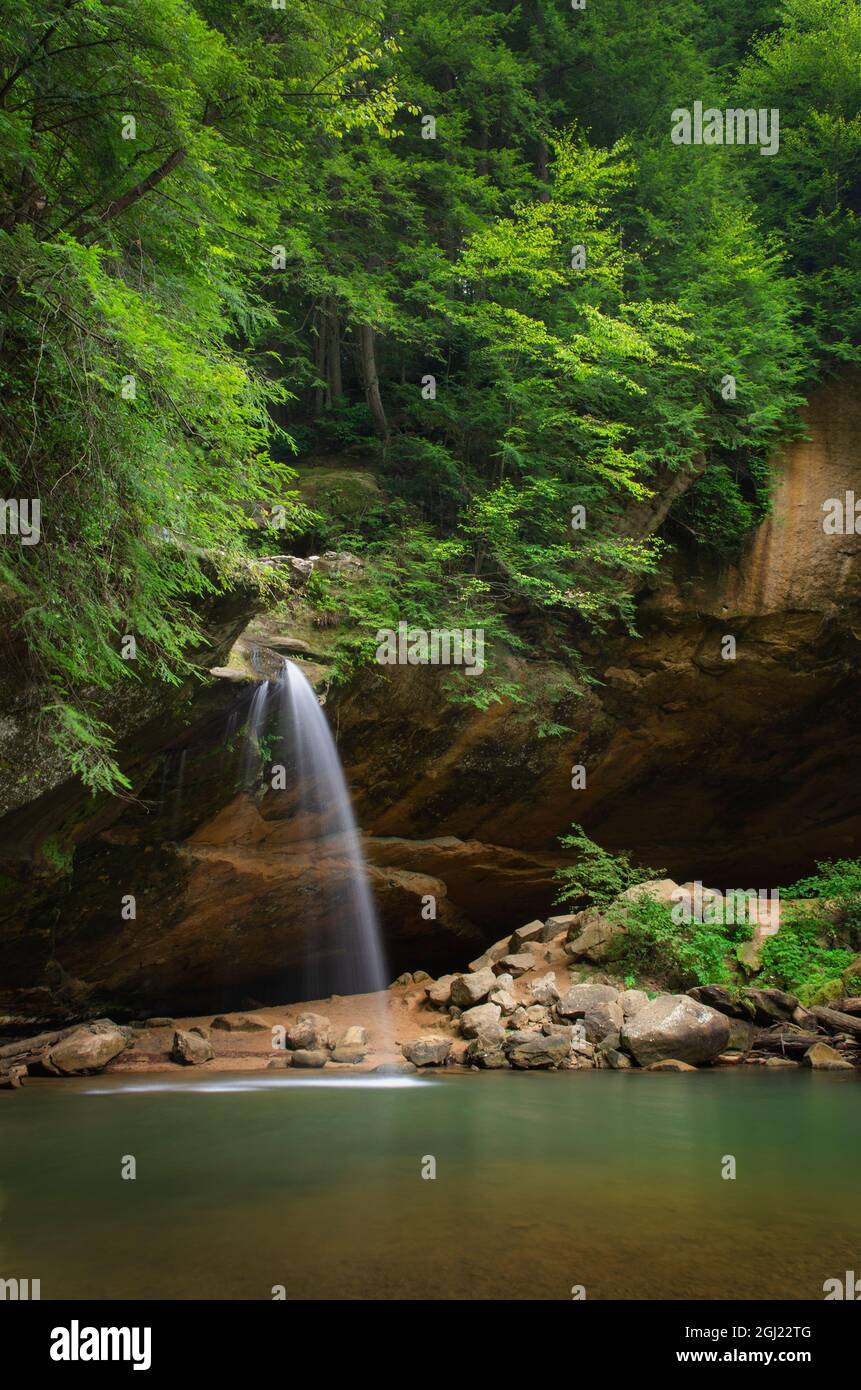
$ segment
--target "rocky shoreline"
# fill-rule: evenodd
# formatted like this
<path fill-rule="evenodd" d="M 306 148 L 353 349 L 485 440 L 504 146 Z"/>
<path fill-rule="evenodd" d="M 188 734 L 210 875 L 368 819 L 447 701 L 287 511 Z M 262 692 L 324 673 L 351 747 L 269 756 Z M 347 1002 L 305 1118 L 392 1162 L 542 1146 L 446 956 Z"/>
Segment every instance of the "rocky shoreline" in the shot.
<path fill-rule="evenodd" d="M 434 979 L 423 971 L 402 975 L 387 991 L 209 1017 L 148 1019 L 123 1025 L 106 1018 L 9 1038 L 9 1020 L 0 1021 L 0 1088 L 15 1091 L 28 1076 L 61 1076 L 194 1069 L 214 1071 L 281 1069 L 402 1074 L 428 1069 L 689 1071 L 756 1064 L 771 1069 L 806 1067 L 819 1072 L 861 1069 L 861 997 L 847 994 L 807 1008 L 785 991 L 751 984 L 730 990 L 722 985 L 697 986 L 682 994 L 628 987 L 604 969 L 609 931 L 619 930 L 593 908 L 582 912 L 530 922 L 492 945 L 464 971 Z"/>

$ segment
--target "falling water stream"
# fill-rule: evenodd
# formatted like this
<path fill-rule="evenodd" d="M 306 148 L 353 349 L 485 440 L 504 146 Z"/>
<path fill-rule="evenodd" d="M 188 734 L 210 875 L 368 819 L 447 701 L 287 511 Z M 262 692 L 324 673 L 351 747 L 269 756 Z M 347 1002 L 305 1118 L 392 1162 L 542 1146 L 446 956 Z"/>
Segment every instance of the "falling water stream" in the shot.
<path fill-rule="evenodd" d="M 249 788 L 258 776 L 261 748 L 271 724 L 274 705 L 277 716 L 277 738 L 272 744 L 275 764 L 281 763 L 294 780 L 286 789 L 293 796 L 303 850 L 313 860 L 313 902 L 308 903 L 314 938 L 307 942 L 305 974 L 306 998 L 319 998 L 330 993 L 353 994 L 385 990 L 387 983 L 386 965 L 378 920 L 350 795 L 330 728 L 312 687 L 298 665 L 285 659 L 277 679 L 261 681 L 250 706 L 241 771 L 242 783 Z"/>

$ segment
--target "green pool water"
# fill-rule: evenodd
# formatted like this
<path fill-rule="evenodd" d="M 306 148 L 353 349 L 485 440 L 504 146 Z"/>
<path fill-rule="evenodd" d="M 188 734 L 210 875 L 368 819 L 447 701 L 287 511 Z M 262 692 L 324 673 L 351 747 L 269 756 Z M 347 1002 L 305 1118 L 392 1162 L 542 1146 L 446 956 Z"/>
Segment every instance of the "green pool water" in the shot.
<path fill-rule="evenodd" d="M 573 1286 L 584 1285 L 587 1298 L 822 1299 L 823 1281 L 861 1268 L 861 1078 L 857 1075 L 774 1074 L 750 1068 L 741 1073 L 628 1075 L 604 1072 L 456 1075 L 389 1080 L 247 1075 L 45 1080 L 0 1097 L 0 1278 L 40 1278 L 42 1298 L 269 1298 L 277 1285 L 292 1299 L 570 1299 Z M 736 1180 L 720 1177 L 728 1154 L 736 1160 Z M 127 1155 L 135 1159 L 136 1179 L 120 1176 Z"/>

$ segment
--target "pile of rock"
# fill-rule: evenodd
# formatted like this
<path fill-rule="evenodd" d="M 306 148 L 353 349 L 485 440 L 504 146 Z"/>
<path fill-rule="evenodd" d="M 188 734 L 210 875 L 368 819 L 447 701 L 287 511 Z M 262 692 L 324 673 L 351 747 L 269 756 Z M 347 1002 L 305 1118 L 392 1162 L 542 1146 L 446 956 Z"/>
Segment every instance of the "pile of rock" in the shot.
<path fill-rule="evenodd" d="M 425 992 L 427 1006 L 448 1017 L 439 1029 L 402 1045 L 404 1056 L 417 1067 L 460 1064 L 476 1068 L 557 1069 L 607 1068 L 680 1071 L 740 1062 L 797 1065 L 833 1070 L 861 1065 L 861 1000 L 844 999 L 839 1007 L 803 1009 L 796 998 L 774 989 L 746 988 L 735 995 L 717 985 L 693 989 L 687 994 L 660 994 L 652 998 L 642 990 L 624 988 L 610 978 L 571 979 L 571 962 L 586 962 L 592 967 L 605 959 L 609 938 L 624 929 L 592 910 L 530 923 L 491 946 L 462 973 L 428 981 Z M 644 888 L 666 897 L 677 886 L 668 879 Z"/>
<path fill-rule="evenodd" d="M 335 1038 L 332 1034 L 330 1020 L 321 1014 L 306 1012 L 299 1015 L 297 1020 L 285 1033 L 283 1050 L 278 1051 L 268 1064 L 270 1068 L 322 1069 L 330 1063 L 338 1065 L 356 1065 L 364 1060 L 370 1049 L 369 1034 L 364 1027 L 352 1025 Z"/>
<path fill-rule="evenodd" d="M 368 1032 L 364 1027 L 350 1026 L 335 1037 L 328 1017 L 313 1012 L 303 1012 L 289 1028 L 276 1029 L 273 1038 L 274 1054 L 267 1064 L 269 1068 L 321 1069 L 331 1063 L 338 1065 L 356 1065 L 364 1061 L 370 1049 Z M 215 1054 L 210 1039 L 211 1031 L 241 1033 L 266 1031 L 273 1034 L 273 1027 L 266 1019 L 253 1015 L 222 1015 L 213 1019 L 209 1028 L 199 1026 L 175 1030 L 171 1055 L 173 1061 L 186 1065 L 199 1065 L 213 1059 Z"/>

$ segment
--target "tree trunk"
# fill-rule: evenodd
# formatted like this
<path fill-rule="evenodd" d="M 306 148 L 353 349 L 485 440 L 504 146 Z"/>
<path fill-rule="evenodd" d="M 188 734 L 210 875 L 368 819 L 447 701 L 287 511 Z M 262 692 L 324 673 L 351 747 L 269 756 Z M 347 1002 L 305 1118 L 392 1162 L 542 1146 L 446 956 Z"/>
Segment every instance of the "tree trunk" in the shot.
<path fill-rule="evenodd" d="M 543 184 L 548 185 L 550 181 L 549 170 L 549 149 L 547 141 L 543 133 L 538 136 L 536 163 L 538 176 Z M 543 112 L 547 99 L 547 94 L 543 83 L 539 83 L 537 89 L 538 102 Z M 539 201 L 546 202 L 550 199 L 549 188 L 539 191 Z"/>
<path fill-rule="evenodd" d="M 375 330 L 368 324 L 361 324 L 358 329 L 360 359 L 363 379 L 368 406 L 371 414 L 375 430 L 385 445 L 389 439 L 389 428 L 380 392 L 375 355 Z"/>
<path fill-rule="evenodd" d="M 330 301 L 326 319 L 326 349 L 328 404 L 332 405 L 343 395 L 340 340 L 340 329 L 338 313 L 334 301 Z"/>
<path fill-rule="evenodd" d="M 314 314 L 314 324 L 316 331 L 314 350 L 314 368 L 318 383 L 313 389 L 313 418 L 318 419 L 322 412 L 324 404 L 325 388 L 322 383 L 325 376 L 327 337 L 327 321 L 322 307 L 318 307 Z"/>
<path fill-rule="evenodd" d="M 489 147 L 489 135 L 487 127 L 483 125 L 479 133 L 478 146 L 481 154 L 477 162 L 477 172 L 481 175 L 486 177 L 489 172 L 489 163 L 487 154 Z"/>

